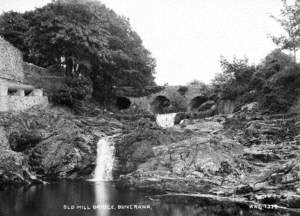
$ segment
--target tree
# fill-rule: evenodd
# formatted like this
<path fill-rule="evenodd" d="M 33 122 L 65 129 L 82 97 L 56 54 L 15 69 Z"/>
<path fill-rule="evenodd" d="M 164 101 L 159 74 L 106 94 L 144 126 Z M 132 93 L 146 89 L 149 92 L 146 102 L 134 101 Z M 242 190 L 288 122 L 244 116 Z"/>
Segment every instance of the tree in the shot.
<path fill-rule="evenodd" d="M 213 90 L 223 98 L 231 99 L 235 99 L 237 96 L 241 95 L 246 92 L 249 88 L 250 81 L 255 70 L 255 66 L 249 64 L 247 58 L 241 59 L 234 58 L 232 62 L 229 62 L 226 58 L 221 57 L 221 61 L 220 62 L 222 70 L 222 73 L 217 74 L 212 82 Z"/>
<path fill-rule="evenodd" d="M 29 29 L 29 25 L 28 21 L 25 17 L 24 19 L 24 14 L 23 14 L 16 12 L 11 11 L 11 12 L 4 13 L 0 18 L 0 35 L 2 35 L 5 39 L 9 40 L 12 44 L 23 52 L 28 54 L 28 50 L 24 40 L 26 31 Z"/>
<path fill-rule="evenodd" d="M 282 35 L 278 37 L 276 36 L 271 36 L 272 39 L 274 43 L 280 47 L 281 49 L 285 49 L 289 50 L 293 52 L 294 60 L 295 65 L 296 63 L 296 53 L 299 48 L 300 44 L 300 25 L 299 27 L 300 21 L 300 1 L 296 0 L 294 4 L 293 5 L 289 5 L 286 0 L 282 0 L 283 4 L 283 8 L 281 10 L 281 16 L 278 18 L 274 16 L 270 16 L 278 22 L 286 33 L 286 35 Z"/>
<path fill-rule="evenodd" d="M 7 40 L 21 49 L 24 53 L 25 60 L 33 63 L 39 66 L 46 67 L 57 65 L 62 68 L 65 68 L 65 73 L 67 77 L 85 76 L 93 81 L 94 96 L 101 95 L 97 97 L 103 101 L 109 101 L 113 93 L 113 87 L 126 86 L 136 87 L 141 89 L 154 84 L 155 60 L 151 57 L 151 53 L 144 47 L 141 39 L 138 35 L 131 27 L 128 19 L 117 14 L 98 1 L 88 0 L 89 1 L 77 0 L 56 0 L 51 3 L 41 8 L 18 15 L 21 21 L 21 28 L 15 28 L 19 24 L 10 22 L 15 12 L 8 12 L 1 15 L 1 26 L 5 27 L 0 33 Z"/>
<path fill-rule="evenodd" d="M 255 75 L 260 75 L 264 80 L 268 79 L 275 74 L 281 71 L 286 67 L 290 65 L 293 65 L 293 61 L 292 57 L 284 53 L 279 49 L 275 49 L 267 55 L 260 65 L 259 63 L 257 74 Z"/>

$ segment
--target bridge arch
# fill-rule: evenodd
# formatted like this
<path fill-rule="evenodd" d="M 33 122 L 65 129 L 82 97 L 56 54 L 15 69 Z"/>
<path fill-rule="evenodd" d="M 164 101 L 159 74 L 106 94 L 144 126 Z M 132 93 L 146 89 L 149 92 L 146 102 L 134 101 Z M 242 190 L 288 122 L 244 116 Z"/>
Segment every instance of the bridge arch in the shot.
<path fill-rule="evenodd" d="M 189 110 L 192 111 L 197 111 L 200 106 L 207 101 L 208 101 L 208 98 L 205 96 L 197 96 L 195 97 L 190 101 L 189 106 Z"/>
<path fill-rule="evenodd" d="M 154 100 L 150 103 L 151 109 L 153 113 L 164 113 L 166 109 L 166 108 L 170 107 L 171 103 L 171 102 L 167 97 L 162 95 L 159 95 L 155 97 Z"/>
<path fill-rule="evenodd" d="M 131 103 L 130 99 L 129 99 L 125 97 L 117 97 L 116 100 L 116 105 L 119 110 L 122 110 L 130 108 L 131 104 Z"/>

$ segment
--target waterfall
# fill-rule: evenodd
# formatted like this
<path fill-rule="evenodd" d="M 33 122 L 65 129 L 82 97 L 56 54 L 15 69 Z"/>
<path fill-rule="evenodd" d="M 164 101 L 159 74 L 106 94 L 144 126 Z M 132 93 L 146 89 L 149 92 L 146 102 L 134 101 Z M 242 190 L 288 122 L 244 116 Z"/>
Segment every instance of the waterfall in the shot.
<path fill-rule="evenodd" d="M 110 181 L 113 179 L 112 176 L 112 170 L 114 162 L 114 155 L 115 149 L 113 144 L 110 140 L 110 137 L 104 137 L 99 140 L 97 144 L 97 156 L 95 172 L 93 181 Z"/>
<path fill-rule="evenodd" d="M 158 114 L 156 117 L 156 121 L 159 126 L 163 128 L 173 127 L 175 123 L 175 121 L 176 113 L 171 113 L 167 114 Z"/>

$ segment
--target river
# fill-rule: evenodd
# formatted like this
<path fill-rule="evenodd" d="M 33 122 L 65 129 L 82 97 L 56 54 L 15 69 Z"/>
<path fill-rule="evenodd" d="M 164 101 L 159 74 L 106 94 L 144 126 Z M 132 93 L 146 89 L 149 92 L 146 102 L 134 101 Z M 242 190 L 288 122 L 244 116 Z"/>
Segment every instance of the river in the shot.
<path fill-rule="evenodd" d="M 95 182 L 80 180 L 73 181 L 71 180 L 64 180 L 59 182 L 43 185 L 39 185 L 8 190 L 0 193 L 0 215 L 3 216 L 232 216 L 237 215 L 241 216 L 260 215 L 291 215 L 289 214 L 280 214 L 274 211 L 262 212 L 239 207 L 234 205 L 230 206 L 226 204 L 201 202 L 196 204 L 182 202 L 172 203 L 150 199 L 148 198 L 150 194 L 135 191 L 121 190 L 116 188 L 113 182 Z M 112 208 L 109 210 L 104 208 Z"/>
<path fill-rule="evenodd" d="M 158 114 L 156 117 L 156 121 L 159 126 L 163 128 L 167 128 L 172 127 L 174 126 L 175 122 L 176 113 L 169 113 L 167 114 Z"/>

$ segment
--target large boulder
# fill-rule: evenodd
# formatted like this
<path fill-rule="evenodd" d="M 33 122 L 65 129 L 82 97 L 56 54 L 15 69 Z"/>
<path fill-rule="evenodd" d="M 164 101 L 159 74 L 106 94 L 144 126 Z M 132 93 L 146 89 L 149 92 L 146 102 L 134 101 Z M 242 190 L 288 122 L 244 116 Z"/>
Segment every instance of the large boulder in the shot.
<path fill-rule="evenodd" d="M 83 135 L 84 134 L 75 135 L 74 133 L 74 137 L 68 137 L 68 134 L 62 134 L 59 136 L 54 136 L 40 143 L 30 152 L 29 157 L 29 161 L 32 168 L 38 173 L 48 178 L 74 178 L 88 175 L 92 173 L 95 166 L 96 157 L 95 140 L 93 136 Z"/>
<path fill-rule="evenodd" d="M 149 145 L 149 149 L 151 149 L 151 153 L 145 162 L 138 165 L 136 171 L 130 174 L 120 176 L 118 185 L 122 187 L 131 187 L 150 190 L 165 191 L 167 190 L 185 192 L 207 192 L 217 186 L 221 186 L 224 181 L 230 181 L 239 182 L 239 177 L 241 173 L 239 169 L 240 164 L 236 163 L 238 157 L 243 151 L 243 146 L 222 132 L 223 128 L 222 124 L 217 121 L 197 120 L 190 120 L 189 124 L 185 126 L 184 130 L 191 131 L 190 136 L 171 142 L 157 143 L 160 145 Z M 180 131 L 180 125 L 174 129 Z M 152 140 L 153 144 L 157 138 Z"/>
<path fill-rule="evenodd" d="M 150 158 L 154 156 L 153 147 L 158 146 L 164 144 L 171 143 L 175 138 L 169 133 L 165 131 L 157 129 L 143 129 L 141 130 L 134 131 L 124 136 L 120 139 L 116 141 L 116 156 L 118 165 L 116 167 L 117 174 L 124 174 L 129 173 L 135 171 L 137 167 L 141 164 L 145 162 Z"/>
<path fill-rule="evenodd" d="M 139 166 L 139 169 L 144 169 L 144 171 L 150 170 L 154 170 L 155 166 L 160 168 L 164 168 L 168 169 L 171 173 L 182 176 L 194 175 L 194 172 L 202 172 L 203 175 L 216 175 L 223 170 L 225 164 L 229 165 L 234 163 L 234 154 L 242 152 L 242 146 L 230 139 L 226 137 L 216 136 L 205 136 L 201 137 L 195 137 L 178 142 L 173 143 L 169 145 L 164 145 L 158 146 L 153 148 L 155 164 L 153 161 L 148 162 L 151 164 L 146 163 Z M 230 147 L 231 151 L 226 150 L 226 147 Z"/>

